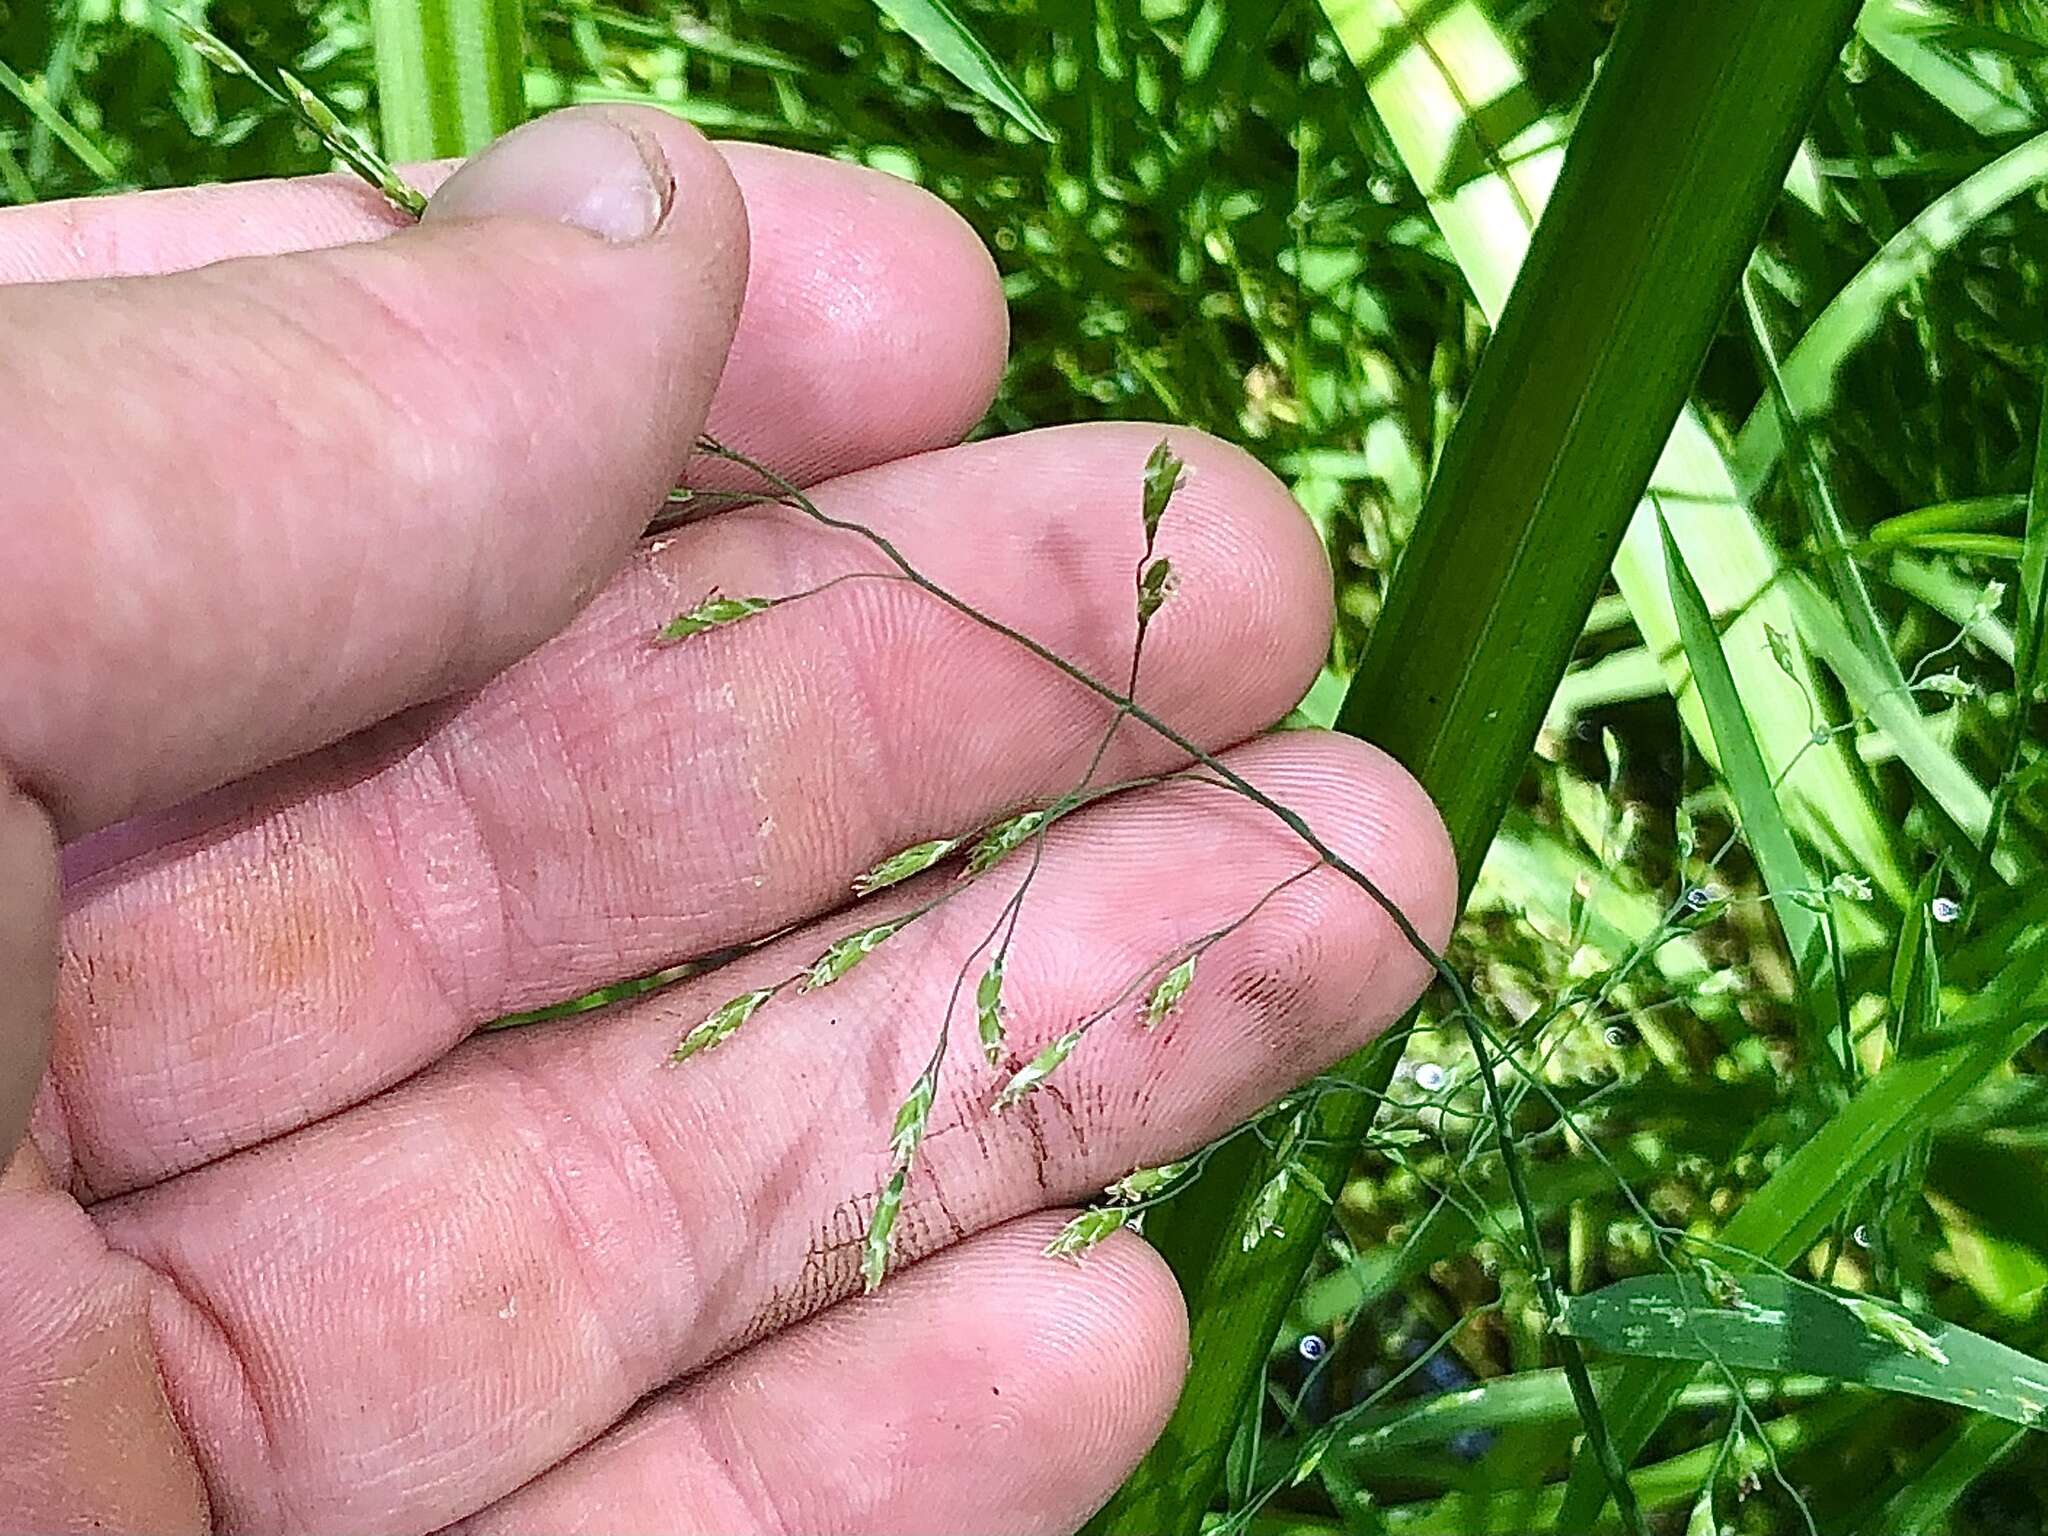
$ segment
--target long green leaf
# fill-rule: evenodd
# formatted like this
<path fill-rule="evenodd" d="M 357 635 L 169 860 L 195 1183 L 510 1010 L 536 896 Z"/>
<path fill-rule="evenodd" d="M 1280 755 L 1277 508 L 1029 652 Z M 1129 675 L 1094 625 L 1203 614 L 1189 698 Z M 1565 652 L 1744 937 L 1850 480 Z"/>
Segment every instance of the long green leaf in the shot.
<path fill-rule="evenodd" d="M 873 0 L 877 8 L 903 29 L 932 59 L 975 94 L 999 109 L 1025 130 L 1042 141 L 1051 142 L 1056 135 L 969 26 L 942 0 Z"/>
<path fill-rule="evenodd" d="M 1413 1450 L 1442 1445 L 1460 1436 L 1532 1425 L 1568 1430 L 1578 1416 L 1563 1371 L 1542 1369 L 1489 1378 L 1456 1392 L 1380 1405 L 1347 1422 L 1322 1461 L 1362 1472 L 1381 1465 L 1398 1470 Z M 1742 1398 L 1759 1408 L 1774 1401 L 1811 1401 L 1836 1390 L 1831 1378 L 1809 1375 L 1746 1378 L 1742 1384 Z M 1725 1378 L 1709 1375 L 1688 1385 L 1678 1406 L 1685 1411 L 1709 1411 L 1731 1407 L 1737 1396 Z M 1302 1446 L 1298 1439 L 1272 1443 L 1262 1453 L 1257 1484 L 1264 1485 L 1289 1477 Z M 1595 1381 L 1605 1389 L 1618 1377 L 1622 1366 L 1611 1363 L 1594 1370 Z"/>
<path fill-rule="evenodd" d="M 1885 734 L 1904 765 L 1971 845 L 1982 844 L 1990 819 L 1991 795 L 1955 754 L 1935 736 L 1911 693 L 1900 689 L 1872 659 L 1827 598 L 1801 573 L 1792 573 L 1782 582 L 1803 635 L 1842 685 L 1854 706 Z M 2009 851 L 1997 855 L 1997 868 L 2010 879 L 2018 876 L 2021 865 Z"/>
<path fill-rule="evenodd" d="M 1832 298 L 1781 362 L 1785 404 L 1800 418 L 1815 416 L 1830 406 L 1840 371 L 1849 354 L 1876 331 L 1910 284 L 1924 275 L 1986 217 L 2048 179 L 2048 132 L 2019 145 L 1936 199 L 1906 225 Z M 1745 494 L 1753 494 L 1776 464 L 1785 447 L 1784 429 L 1768 398 L 1756 408 L 1740 433 L 1735 453 L 1736 477 Z"/>
<path fill-rule="evenodd" d="M 1479 105 L 1512 100 L 1522 83 L 1517 64 L 1484 11 L 1470 0 L 1419 7 L 1411 0 L 1351 0 L 1324 4 L 1347 50 L 1365 74 L 1368 93 L 1390 138 L 1430 202 L 1431 211 L 1480 306 L 1491 319 L 1500 316 L 1556 177 L 1563 129 L 1543 119 L 1490 142 Z M 1914 884 L 1895 853 L 1892 831 L 1877 814 L 1866 779 L 1844 742 L 1809 746 L 1810 700 L 1816 689 L 1790 610 L 1776 586 L 1781 572 L 1777 554 L 1744 505 L 1723 452 L 1699 415 L 1689 409 L 1676 425 L 1651 486 L 1667 506 L 1684 509 L 1673 530 L 1714 612 L 1738 616 L 1724 629 L 1723 644 L 1789 812 L 1803 835 L 1830 851 L 1833 861 L 1864 873 L 1894 900 L 1905 900 Z M 1687 730 L 1711 765 L 1716 760 L 1710 727 L 1686 682 L 1655 517 L 1646 501 L 1624 541 L 1612 571 L 1654 665 L 1661 664 Z M 1780 666 L 1769 637 L 1773 630 L 1789 637 L 1790 672 Z M 1477 159 L 1491 174 L 1479 174 L 1473 163 L 1475 139 L 1492 152 Z M 1426 39 L 1409 20 L 1410 13 L 1427 17 Z"/>
<path fill-rule="evenodd" d="M 1558 1329 L 1606 1352 L 1638 1358 L 1719 1364 L 1735 1371 L 1809 1372 L 1886 1391 L 1951 1403 L 2030 1428 L 2048 1420 L 2048 1364 L 1968 1329 L 1932 1317 L 1909 1313 L 1888 1302 L 1832 1292 L 1769 1275 L 1744 1276 L 1735 1295 L 1719 1299 L 1698 1276 L 1660 1273 L 1623 1280 L 1568 1302 Z"/>
<path fill-rule="evenodd" d="M 1421 1505 L 1395 1506 L 1372 1512 L 1379 1521 L 1377 1536 L 1529 1536 L 1557 1524 L 1563 1490 L 1554 1486 L 1535 1491 L 1509 1491 L 1491 1497 L 1456 1494 Z M 1710 1444 L 1634 1471 L 1629 1479 L 1644 1509 L 1680 1510 L 1695 1503 L 1698 1493 L 1721 1460 L 1721 1446 Z M 1829 1440 L 1854 1419 L 1864 1405 L 1841 1393 L 1834 1400 L 1761 1422 L 1762 1437 L 1775 1455 L 1784 1459 Z M 1610 1520 L 1569 1527 L 1572 1536 L 1599 1536 L 1618 1527 Z"/>
<path fill-rule="evenodd" d="M 1809 1041 L 1817 1060 L 1832 1058 L 1845 1063 L 1827 1027 L 1828 1010 L 1821 1002 L 1830 989 L 1825 937 L 1813 907 L 1819 893 L 1779 805 L 1777 795 L 1720 644 L 1712 616 L 1668 527 L 1660 519 L 1674 610 L 1687 657 L 1721 755 L 1722 769 L 1795 964 L 1816 1038 Z"/>
<path fill-rule="evenodd" d="M 91 172 L 109 186 L 118 181 L 119 173 L 96 144 L 62 114 L 39 86 L 25 79 L 0 59 L 0 89 L 10 95 L 59 142 L 72 152 Z"/>
<path fill-rule="evenodd" d="M 1997 867 L 1997 854 L 2009 804 L 2019 779 L 2026 728 L 2040 679 L 2044 626 L 2048 626 L 2048 381 L 2044 381 L 2032 475 L 2028 494 L 2020 566 L 2019 610 L 2014 651 L 2014 710 L 2005 759 L 1994 790 L 1986 832 L 1979 849 L 1979 867 L 1972 880 L 1972 916 L 1983 891 L 1982 870 Z"/>
<path fill-rule="evenodd" d="M 2039 126 L 2038 118 L 2014 81 L 1992 79 L 1986 71 L 1955 59 L 1935 42 L 1943 21 L 1923 0 L 1870 0 L 1858 22 L 1859 33 L 1870 47 L 1938 104 L 1981 134 L 1995 136 L 2025 132 Z"/>
<path fill-rule="evenodd" d="M 1498 825 L 1598 589 L 1653 472 L 1855 11 L 1855 0 L 1730 0 L 1713 8 L 1642 6 L 1629 10 L 1587 103 L 1526 264 L 1484 358 L 1340 717 L 1341 728 L 1373 737 L 1409 765 L 1443 808 L 1467 888 Z M 1186 1529 L 1215 1495 L 1228 1442 L 1253 1392 L 1267 1347 L 1315 1249 L 1327 1214 L 1309 1195 L 1291 1195 L 1277 1235 L 1247 1251 L 1240 1235 L 1273 1169 L 1258 1165 L 1248 1153 L 1216 1160 L 1205 1184 L 1236 1196 L 1165 1206 L 1149 1231 L 1173 1264 L 1190 1302 L 1195 1367 L 1167 1432 L 1094 1528 L 1107 1533 Z M 1446 17 L 1431 20 L 1427 48 L 1389 21 L 1383 0 L 1338 0 L 1330 17 L 1365 69 L 1442 68 Z M 1373 1098 L 1325 1096 L 1300 1159 L 1324 1182 L 1342 1177 L 1372 1116 Z M 1370 1084 L 1392 1070 L 1388 1051 L 1341 1068 Z M 1438 187 L 1450 167 L 1439 161 L 1417 170 L 1426 187 Z M 1510 204 L 1528 191 L 1498 182 Z"/>

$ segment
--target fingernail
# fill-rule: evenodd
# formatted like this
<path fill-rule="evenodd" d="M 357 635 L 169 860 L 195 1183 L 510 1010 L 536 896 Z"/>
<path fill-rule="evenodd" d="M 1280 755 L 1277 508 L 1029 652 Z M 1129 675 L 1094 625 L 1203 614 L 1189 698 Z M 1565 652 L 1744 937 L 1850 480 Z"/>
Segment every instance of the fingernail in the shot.
<path fill-rule="evenodd" d="M 430 199 L 424 221 L 508 216 L 541 219 L 576 227 L 617 245 L 646 239 L 659 227 L 673 199 L 673 177 L 659 145 L 599 109 L 561 111 L 523 126 L 500 138 L 457 170 Z"/>

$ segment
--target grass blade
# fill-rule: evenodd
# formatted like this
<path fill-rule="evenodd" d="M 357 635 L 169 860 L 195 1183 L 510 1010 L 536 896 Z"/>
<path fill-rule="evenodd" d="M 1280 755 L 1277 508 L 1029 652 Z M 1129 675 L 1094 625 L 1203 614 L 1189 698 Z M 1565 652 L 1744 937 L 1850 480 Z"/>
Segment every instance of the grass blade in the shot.
<path fill-rule="evenodd" d="M 405 161 L 470 154 L 525 119 L 523 9 L 521 0 L 370 0 L 379 117 L 385 155 Z"/>
<path fill-rule="evenodd" d="M 1578 1415 L 1563 1371 L 1541 1369 L 1484 1379 L 1458 1392 L 1377 1406 L 1348 1421 L 1322 1463 L 1361 1472 L 1380 1465 L 1399 1467 L 1407 1458 L 1400 1454 L 1444 1444 L 1457 1437 L 1534 1425 L 1569 1432 Z M 1818 1375 L 1749 1378 L 1742 1385 L 1743 1397 L 1754 1405 L 1815 1400 L 1837 1390 L 1834 1380 Z M 1724 1378 L 1708 1375 L 1686 1387 L 1680 1408 L 1698 1413 L 1732 1407 L 1737 1395 Z M 1262 1459 L 1261 1482 L 1285 1477 L 1291 1469 L 1299 1447 L 1293 1442 L 1269 1444 Z M 1604 1392 L 1622 1368 L 1617 1364 L 1595 1369 L 1595 1379 Z"/>
<path fill-rule="evenodd" d="M 932 59 L 976 95 L 998 109 L 1040 141 L 1052 142 L 1056 135 L 969 26 L 942 0 L 874 0 L 876 6 L 914 40 Z"/>
<path fill-rule="evenodd" d="M 1935 1527 L 1976 1480 L 2019 1446 L 2028 1432 L 1991 1416 L 1970 1415 L 1937 1441 L 1931 1454 L 1904 1473 L 1867 1519 L 1855 1528 L 1859 1536 L 1912 1536 Z"/>
<path fill-rule="evenodd" d="M 2038 118 L 2021 95 L 1950 56 L 1932 40 L 1941 23 L 1920 0 L 1871 0 L 1858 22 L 1859 33 L 1872 49 L 1946 110 L 1984 136 L 1996 136 L 2027 132 L 2039 126 Z"/>
<path fill-rule="evenodd" d="M 1789 479 L 1838 606 L 1868 660 L 1891 690 L 1904 695 L 1908 685 L 1892 649 L 1890 638 L 1851 552 L 1848 532 L 1836 506 L 1826 470 L 1804 424 L 1791 406 L 1752 273 L 1744 278 L 1742 299 L 1752 341 L 1765 381 L 1768 401 L 1786 438 L 1793 446 L 1796 462 Z"/>
<path fill-rule="evenodd" d="M 1763 1275 L 1743 1277 L 1737 1296 L 1718 1299 L 1698 1276 L 1661 1273 L 1624 1280 L 1568 1302 L 1559 1329 L 1608 1353 L 1641 1358 L 1718 1364 L 1736 1371 L 1789 1371 L 1822 1375 L 1876 1389 L 1950 1403 L 2030 1428 L 2048 1416 L 2048 1364 L 1941 1318 L 1907 1313 L 1892 1304 Z"/>
<path fill-rule="evenodd" d="M 1473 121 L 1480 105 L 1514 101 L 1521 81 L 1517 65 L 1483 10 L 1470 2 L 1430 5 L 1425 40 L 1410 21 L 1411 0 L 1351 0 L 1325 6 L 1348 52 L 1358 64 L 1381 122 L 1430 203 L 1435 220 L 1484 313 L 1498 320 L 1556 177 L 1564 130 L 1544 119 L 1501 133 L 1491 104 L 1484 130 Z M 1723 645 L 1791 818 L 1802 835 L 1827 850 L 1834 862 L 1862 872 L 1895 901 L 1905 900 L 1914 885 L 1895 853 L 1893 830 L 1878 816 L 1865 775 L 1844 742 L 1811 748 L 1811 699 L 1818 691 L 1789 607 L 1776 585 L 1782 573 L 1777 553 L 1748 512 L 1723 453 L 1701 417 L 1689 409 L 1677 423 L 1651 485 L 1667 505 L 1685 510 L 1672 529 L 1714 612 L 1740 615 L 1723 630 Z M 1717 761 L 1710 727 L 1686 681 L 1654 512 L 1646 502 L 1629 529 L 1613 568 L 1614 578 L 1691 736 L 1711 764 Z M 1773 629 L 1790 638 L 1791 673 L 1780 666 L 1768 637 Z M 1487 143 L 1480 175 L 1472 164 L 1474 140 Z"/>
<path fill-rule="evenodd" d="M 1787 824 L 1704 599 L 1667 525 L 1660 521 L 1673 605 L 1686 655 L 1721 756 L 1722 769 L 1799 976 L 1811 1032 L 1808 1044 L 1816 1060 L 1833 1060 L 1846 1071 L 1848 1065 L 1830 1025 L 1832 1009 L 1828 946 L 1813 905 L 1821 899 L 1811 874 Z"/>
<path fill-rule="evenodd" d="M 1991 797 L 1966 766 L 1933 733 L 1909 691 L 1902 691 L 1869 656 L 1834 606 L 1802 573 L 1791 573 L 1782 581 L 1802 634 L 1840 682 L 1855 708 L 1886 734 L 1901 761 L 1942 812 L 1973 846 L 1982 846 L 1990 820 Z M 2010 879 L 2018 876 L 2019 866 L 2009 854 L 2000 854 L 1997 868 Z"/>
<path fill-rule="evenodd" d="M 1558 1524 L 1562 1489 L 1552 1485 L 1537 1492 L 1503 1491 L 1490 1498 L 1459 1493 L 1424 1504 L 1400 1505 L 1373 1511 L 1385 1536 L 1529 1536 Z M 1695 1504 L 1700 1491 L 1723 1460 L 1719 1444 L 1709 1444 L 1636 1470 L 1629 1479 L 1642 1506 L 1653 1511 L 1682 1511 Z M 1825 1443 L 1858 1415 L 1866 1404 L 1839 1393 L 1831 1400 L 1760 1423 L 1761 1437 L 1776 1457 L 1787 1458 Z M 1600 1536 L 1619 1528 L 1611 1519 L 1569 1528 L 1573 1536 Z"/>
<path fill-rule="evenodd" d="M 2048 132 L 2032 137 L 1937 198 L 1907 224 L 1832 298 L 1783 360 L 1780 371 L 1785 405 L 1798 419 L 1809 419 L 1832 405 L 1836 379 L 1846 357 L 1873 334 L 1893 310 L 1901 295 L 1985 218 L 2048 179 Z M 1746 494 L 1753 494 L 1773 469 L 1787 446 L 1779 413 L 1768 398 L 1759 404 L 1739 434 L 1734 456 L 1737 481 Z"/>
<path fill-rule="evenodd" d="M 1408 764 L 1443 807 L 1468 890 L 1497 827 L 1596 593 L 1663 449 L 1855 11 L 1854 0 L 1746 1 L 1713 9 L 1642 7 L 1630 11 L 1588 101 L 1549 207 L 1448 446 L 1339 723 L 1372 736 Z M 1268 1345 L 1318 1243 L 1327 1214 L 1308 1195 L 1294 1194 L 1278 1235 L 1247 1253 L 1238 1235 L 1274 1170 L 1247 1153 L 1209 1173 L 1238 1197 L 1166 1206 L 1150 1230 L 1190 1297 L 1195 1368 L 1163 1438 L 1093 1528 L 1104 1533 L 1189 1528 L 1219 1487 L 1224 1452 L 1255 1387 Z M 1372 1099 L 1325 1096 L 1302 1159 L 1320 1179 L 1341 1178 L 1372 1115 Z M 1392 1051 L 1342 1066 L 1347 1076 L 1384 1084 Z M 1357 5 L 1332 10 L 1341 33 L 1358 17 Z M 1645 290 L 1662 296 L 1657 307 L 1633 302 Z"/>
<path fill-rule="evenodd" d="M 16 73 L 4 60 L 0 60 L 0 90 L 10 95 L 58 142 L 63 144 L 94 175 L 109 186 L 119 181 L 119 172 L 85 133 L 67 119 L 47 97 L 41 88 Z"/>

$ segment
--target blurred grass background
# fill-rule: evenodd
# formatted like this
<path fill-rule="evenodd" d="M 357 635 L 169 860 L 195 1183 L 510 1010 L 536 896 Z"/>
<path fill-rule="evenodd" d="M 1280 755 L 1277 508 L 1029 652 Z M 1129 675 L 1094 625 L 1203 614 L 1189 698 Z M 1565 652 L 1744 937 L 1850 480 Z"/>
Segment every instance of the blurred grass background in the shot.
<path fill-rule="evenodd" d="M 1738 828 L 1730 785 L 1680 723 L 1669 653 L 1619 588 L 1601 598 L 1450 954 L 1490 1024 L 1574 1120 L 1525 1095 L 1517 1136 L 1568 1292 L 1666 1268 L 1665 1233 L 1715 1234 L 1841 1107 L 1954 1011 L 2012 981 L 2011 957 L 2047 922 L 2048 777 L 2022 599 L 2048 545 L 2034 472 L 2048 315 L 2048 10 L 2037 0 L 1872 0 L 1838 71 L 1695 393 L 1699 420 L 1776 559 L 1811 585 L 1767 643 L 1814 650 L 1788 659 L 1793 711 L 1749 709 L 1770 762 L 1836 752 L 1855 791 L 1785 810 L 1810 869 L 1845 1062 L 1814 1043 L 1813 997 Z M 528 101 L 647 100 L 707 128 L 852 159 L 927 185 L 970 218 L 998 257 L 1013 309 L 1015 355 L 987 431 L 1102 417 L 1176 420 L 1243 443 L 1285 479 L 1332 551 L 1340 625 L 1328 668 L 1300 718 L 1331 719 L 1487 339 L 1486 275 L 1444 236 L 1443 195 L 1498 175 L 1565 132 L 1612 32 L 1622 0 L 1482 0 L 1432 6 L 1478 22 L 1508 65 L 1441 57 L 1446 72 L 1492 70 L 1471 94 L 1464 160 L 1420 179 L 1398 110 L 1346 54 L 1323 6 L 1196 0 L 981 0 L 956 7 L 1057 135 L 1044 145 L 958 85 L 864 0 L 689 5 L 542 0 L 528 9 Z M 1244 1424 L 1211 1526 L 1272 1532 L 1549 1530 L 1577 1422 L 1550 1349 L 1460 1033 L 1423 1021 L 1270 1364 L 1264 1403 Z M 1660 1531 L 2048 1531 L 2048 1447 L 2012 1424 L 1806 1370 L 1701 1376 L 1647 1450 L 1639 1490 Z M 139 0 L 0 1 L 0 201 L 325 170 L 322 145 L 247 82 L 211 70 L 161 9 Z M 1803 1278 L 1880 1295 L 2039 1355 L 2048 1318 L 2048 1109 L 2037 1042 L 1907 1129 L 1908 1144 L 1789 1268 Z M 190 12 L 251 57 L 287 67 L 366 131 L 376 120 L 368 11 L 358 0 L 230 0 Z M 1774 360 L 1800 425 L 1787 437 L 1769 399 Z M 2008 1011 L 2039 1014 L 2045 999 L 2026 985 Z"/>

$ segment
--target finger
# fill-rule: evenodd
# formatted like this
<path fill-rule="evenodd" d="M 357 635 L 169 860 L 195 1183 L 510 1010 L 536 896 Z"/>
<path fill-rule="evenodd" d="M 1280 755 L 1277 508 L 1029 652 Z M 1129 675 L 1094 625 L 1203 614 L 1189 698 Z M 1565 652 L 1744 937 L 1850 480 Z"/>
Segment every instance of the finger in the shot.
<path fill-rule="evenodd" d="M 224 1524 L 259 1529 L 393 1529 L 449 1519 L 499 1496 L 591 1439 L 645 1393 L 843 1298 L 856 1287 L 863 1228 L 888 1168 L 887 1126 L 927 1056 L 959 970 L 995 919 L 1022 863 L 940 908 L 830 988 L 776 1000 L 722 1047 L 669 1071 L 667 1049 L 716 1003 L 804 968 L 849 922 L 819 925 L 712 976 L 608 1015 L 467 1044 L 432 1074 L 298 1134 L 96 1209 L 110 1240 L 170 1278 L 162 1341 L 173 1397 L 221 1496 Z M 1104 804 L 1065 825 L 1050 844 L 1007 968 L 1014 1061 L 1038 1050 L 1181 945 L 1258 911 L 1201 957 L 1198 981 L 1170 1022 L 1148 1034 L 1125 1011 L 1074 1054 L 1055 1081 L 1005 1115 L 988 1111 L 994 1079 L 961 1029 L 897 1237 L 904 1261 L 1024 1213 L 1074 1200 L 1135 1166 L 1182 1155 L 1383 1027 L 1411 1001 L 1428 972 L 1369 899 L 1327 869 L 1273 891 L 1306 866 L 1301 845 L 1263 813 L 1212 788 L 1180 783 Z M 1229 759 L 1305 818 L 1440 941 L 1454 893 L 1446 839 L 1418 790 L 1380 753 L 1345 739 L 1287 734 L 1237 750 Z"/>
<path fill-rule="evenodd" d="M 1109 715 L 1105 705 L 1021 650 L 899 583 L 851 584 L 673 648 L 649 643 L 656 629 L 714 588 L 738 595 L 791 593 L 876 560 L 862 542 L 771 509 L 727 515 L 646 553 L 576 626 L 424 737 L 405 724 L 255 789 L 221 824 L 75 893 L 65 938 L 54 1076 L 40 1138 L 82 1194 L 128 1189 L 326 1115 L 418 1069 L 485 1020 L 767 934 L 846 901 L 855 877 L 895 849 L 975 824 L 1074 782 Z M 1127 673 L 1135 621 L 1131 571 L 1142 539 L 1134 499 L 1156 428 L 1085 427 L 972 445 L 864 473 L 818 492 L 827 510 L 883 529 L 944 584 L 1101 676 Z M 1212 748 L 1243 738 L 1287 709 L 1312 679 L 1327 644 L 1328 575 L 1319 544 L 1283 488 L 1237 450 L 1186 436 L 1191 475 L 1159 533 L 1182 578 L 1148 640 L 1143 697 Z M 1127 728 L 1103 774 L 1105 783 L 1168 760 L 1148 735 Z"/>
<path fill-rule="evenodd" d="M 0 1169 L 4 1169 L 21 1136 L 45 1069 L 56 968 L 59 886 L 55 837 L 43 811 L 0 777 L 0 977 L 7 978 L 0 990 Z"/>
<path fill-rule="evenodd" d="M 740 187 L 752 233 L 746 297 L 728 365 L 710 409 L 710 432 L 804 484 L 960 440 L 986 409 L 999 379 L 1007 344 L 1006 315 L 994 267 L 974 231 L 939 200 L 895 177 L 819 157 L 745 144 L 716 145 Z M 281 254 L 381 239 L 406 226 L 403 217 L 359 179 L 336 175 L 44 204 L 0 211 L 0 283 L 170 274 L 237 257 Z M 687 472 L 691 484 L 732 484 L 736 474 L 718 461 L 700 461 Z M 444 163 L 406 168 L 415 185 L 432 189 L 454 168 Z"/>
<path fill-rule="evenodd" d="M 461 1527 L 469 1535 L 640 1531 L 746 1536 L 750 1533 L 935 1532 L 1068 1536 L 1102 1505 L 1145 1451 L 1171 1411 L 1186 1364 L 1186 1319 L 1171 1271 L 1141 1240 L 1120 1233 L 1077 1264 L 1042 1256 L 1062 1217 L 1030 1217 L 970 1240 L 906 1271 L 874 1296 L 851 1301 L 782 1333 L 643 1407 L 616 1430 Z"/>
<path fill-rule="evenodd" d="M 28 1532 L 148 1532 L 176 1536 L 212 1531 L 204 1483 L 159 1379 L 149 1319 L 150 1296 L 158 1283 L 143 1266 L 111 1252 L 78 1204 L 51 1186 L 32 1145 L 24 1144 L 0 1171 L 0 1295 L 8 1299 L 0 1314 L 0 1500 L 9 1530 Z"/>
<path fill-rule="evenodd" d="M 724 163 L 695 135 L 661 113 L 580 113 L 545 119 L 505 139 L 443 187 L 423 227 L 375 244 L 227 264 L 158 279 L 0 287 L 0 394 L 15 410 L 1 454 L 0 538 L 9 552 L 13 600 L 0 605 L 0 758 L 69 837 L 329 741 L 405 706 L 481 680 L 558 628 L 614 567 L 687 458 L 723 363 L 742 293 L 746 217 Z"/>

